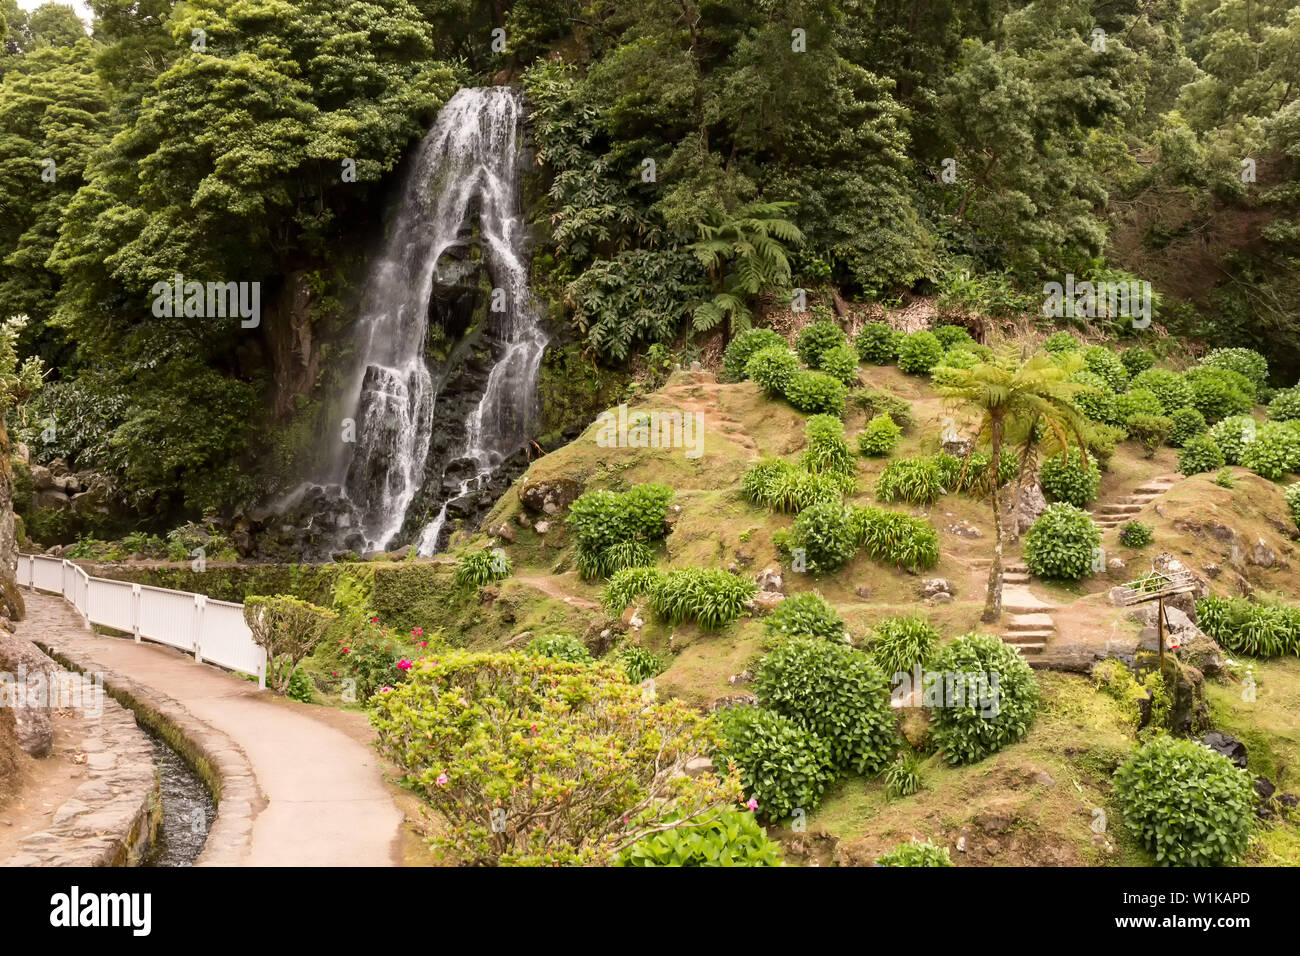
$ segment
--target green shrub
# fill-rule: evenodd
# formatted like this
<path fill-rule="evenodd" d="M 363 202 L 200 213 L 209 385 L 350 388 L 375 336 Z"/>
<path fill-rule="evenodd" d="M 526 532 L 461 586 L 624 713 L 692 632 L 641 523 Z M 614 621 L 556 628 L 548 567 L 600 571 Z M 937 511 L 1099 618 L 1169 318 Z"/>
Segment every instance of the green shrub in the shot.
<path fill-rule="evenodd" d="M 847 390 L 843 383 L 831 376 L 821 372 L 801 370 L 794 375 L 787 386 L 785 396 L 792 406 L 803 412 L 811 414 L 821 413 L 842 416 L 845 409 Z"/>
<path fill-rule="evenodd" d="M 927 375 L 940 360 L 944 352 L 944 348 L 938 338 L 931 332 L 922 330 L 911 333 L 904 338 L 900 346 L 898 363 L 899 369 L 908 374 L 919 375 Z"/>
<path fill-rule="evenodd" d="M 1201 362 L 1201 366 L 1226 370 L 1241 376 L 1250 383 L 1250 393 L 1252 397 L 1259 395 L 1267 387 L 1268 363 L 1264 356 L 1253 350 L 1242 348 L 1219 348 L 1211 351 Z"/>
<path fill-rule="evenodd" d="M 873 560 L 915 573 L 933 567 L 939 560 L 938 532 L 928 520 L 896 512 L 867 507 L 854 507 L 850 517 L 855 544 Z"/>
<path fill-rule="evenodd" d="M 1021 739 L 1028 731 L 1039 702 L 1038 686 L 1031 669 L 1017 650 L 997 636 L 971 633 L 957 638 L 937 651 L 930 662 L 929 672 L 946 675 L 966 675 L 964 693 L 950 694 L 945 685 L 943 706 L 933 708 L 933 740 L 948 762 L 955 765 L 974 763 Z M 954 677 L 952 684 L 959 685 L 963 682 Z"/>
<path fill-rule="evenodd" d="M 795 550 L 802 549 L 807 570 L 813 573 L 831 572 L 837 570 L 852 559 L 857 549 L 851 509 L 839 503 L 824 503 L 818 502 L 800 511 L 791 529 L 791 547 Z"/>
<path fill-rule="evenodd" d="M 1108 383 L 1100 376 L 1086 369 L 1081 369 L 1071 374 L 1069 381 L 1082 387 L 1074 393 L 1070 400 L 1075 407 L 1087 418 L 1094 421 L 1107 423 L 1121 421 L 1123 416 L 1118 406 L 1118 400 Z"/>
<path fill-rule="evenodd" d="M 949 324 L 941 324 L 930 328 L 933 333 L 945 350 L 950 350 L 961 344 L 975 344 L 974 340 L 967 329 L 963 327 Z"/>
<path fill-rule="evenodd" d="M 579 639 L 567 634 L 546 634 L 532 639 L 525 647 L 526 654 L 574 663 L 591 663 L 593 659 L 589 650 Z"/>
<path fill-rule="evenodd" d="M 1270 657 L 1286 655 L 1300 655 L 1300 609 L 1278 602 L 1255 602 L 1240 598 L 1220 598 L 1211 596 L 1197 601 L 1197 621 L 1202 630 L 1229 651 L 1259 657 Z"/>
<path fill-rule="evenodd" d="M 896 459 L 888 464 L 877 479 L 875 486 L 876 497 L 883 502 L 902 502 L 927 508 L 950 490 L 944 486 L 942 473 L 938 462 L 932 458 Z"/>
<path fill-rule="evenodd" d="M 920 771 L 920 762 L 916 754 L 909 752 L 899 753 L 896 760 L 888 765 L 884 773 L 887 795 L 891 798 L 896 799 L 912 795 L 922 789 L 923 783 Z"/>
<path fill-rule="evenodd" d="M 1169 440 L 1170 444 L 1175 447 L 1180 448 L 1193 438 L 1207 433 L 1207 425 L 1204 417 L 1197 409 L 1190 407 L 1177 410 L 1170 416 L 1173 424 Z"/>
<path fill-rule="evenodd" d="M 747 604 L 754 596 L 757 589 L 754 583 L 723 569 L 687 568 L 668 571 L 652 596 L 652 606 L 656 614 L 669 624 L 676 625 L 693 620 L 704 630 L 717 630 L 741 616 Z"/>
<path fill-rule="evenodd" d="M 1292 518 L 1293 522 L 1300 526 L 1300 481 L 1287 486 L 1285 493 L 1285 499 Z"/>
<path fill-rule="evenodd" d="M 279 594 L 272 596 L 248 595 L 243 601 L 243 614 L 254 642 L 265 650 L 267 655 L 267 682 L 277 694 L 285 694 L 299 663 L 316 649 L 337 616 L 334 611 L 316 606 L 289 595 Z"/>
<path fill-rule="evenodd" d="M 1047 337 L 1043 345 L 1044 349 L 1050 353 L 1057 354 L 1076 351 L 1082 348 L 1082 344 L 1077 337 L 1067 331 L 1058 331 Z"/>
<path fill-rule="evenodd" d="M 1120 421 L 1127 423 L 1140 416 L 1162 416 L 1167 414 L 1165 406 L 1159 397 L 1149 389 L 1133 387 L 1123 395 L 1117 396 L 1115 402 L 1116 412 Z M 1171 410 L 1168 414 L 1173 415 Z"/>
<path fill-rule="evenodd" d="M 871 419 L 857 437 L 858 446 L 861 454 L 873 457 L 881 457 L 890 455 L 901 439 L 902 429 L 887 415 L 877 415 Z"/>
<path fill-rule="evenodd" d="M 734 337 L 724 352 L 723 361 L 724 378 L 729 381 L 740 381 L 747 377 L 745 370 L 749 359 L 758 352 L 767 348 L 788 349 L 784 339 L 777 333 L 769 329 L 755 329 L 744 330 Z"/>
<path fill-rule="evenodd" d="M 1222 487 L 1227 489 L 1231 489 L 1235 487 L 1235 480 L 1231 471 L 1227 468 L 1223 468 L 1215 477 L 1215 482 L 1216 486 Z"/>
<path fill-rule="evenodd" d="M 626 867 L 776 867 L 782 864 L 777 844 L 771 841 L 752 813 L 741 810 L 722 810 L 713 817 L 651 835 L 633 844 L 619 856 L 616 865 Z"/>
<path fill-rule="evenodd" d="M 1225 463 L 1222 453 L 1209 435 L 1200 435 L 1187 441 L 1180 451 L 1178 457 L 1178 471 L 1188 476 L 1221 468 Z"/>
<path fill-rule="evenodd" d="M 602 603 L 605 608 L 613 612 L 620 613 L 628 606 L 636 602 L 638 598 L 647 597 L 653 594 L 663 581 L 664 573 L 656 568 L 650 567 L 634 567 L 619 571 L 610 577 L 603 591 Z"/>
<path fill-rule="evenodd" d="M 409 669 L 403 667 L 405 647 L 398 644 L 389 632 L 373 617 L 358 620 L 354 617 L 345 622 L 346 638 L 339 643 L 346 677 L 355 681 L 354 691 L 357 702 L 365 703 L 383 688 L 397 687 L 406 680 Z"/>
<path fill-rule="evenodd" d="M 794 377 L 801 372 L 798 357 L 787 345 L 762 347 L 750 357 L 745 366 L 744 371 L 746 377 L 752 380 L 770 397 L 779 397 L 784 395 Z"/>
<path fill-rule="evenodd" d="M 846 385 L 850 385 L 856 382 L 858 378 L 858 357 L 856 351 L 850 346 L 846 344 L 829 349 L 821 355 L 820 370 Z"/>
<path fill-rule="evenodd" d="M 656 677 L 666 669 L 665 662 L 651 651 L 636 645 L 629 645 L 620 651 L 616 659 L 623 668 L 629 682 L 633 684 L 640 684 L 644 681 Z"/>
<path fill-rule="evenodd" d="M 1191 390 L 1191 396 L 1187 404 L 1201 412 L 1207 422 L 1216 422 L 1226 417 L 1248 413 L 1253 405 L 1251 385 L 1243 376 L 1225 369 L 1203 366 L 1189 370 L 1184 376 Z"/>
<path fill-rule="evenodd" d="M 1161 368 L 1152 368 L 1138 374 L 1130 381 L 1130 391 L 1134 389 L 1144 389 L 1155 395 L 1161 403 L 1161 414 L 1170 414 L 1180 408 L 1188 406 L 1191 402 L 1192 393 L 1189 385 L 1182 374 Z"/>
<path fill-rule="evenodd" d="M 293 672 L 286 689 L 286 696 L 293 700 L 310 704 L 314 699 L 314 685 L 307 673 L 300 668 L 296 668 Z"/>
<path fill-rule="evenodd" d="M 931 371 L 932 381 L 936 387 L 955 383 L 952 369 L 967 369 L 979 364 L 979 358 L 971 351 L 958 349 L 946 351 L 940 360 Z"/>
<path fill-rule="evenodd" d="M 765 620 L 765 632 L 771 637 L 802 637 L 825 640 L 837 643 L 845 643 L 848 638 L 847 626 L 834 607 L 816 592 L 806 592 L 785 598 Z"/>
<path fill-rule="evenodd" d="M 884 674 L 892 680 L 897 674 L 910 674 L 917 664 L 924 664 L 938 645 L 941 635 L 937 629 L 922 617 L 898 616 L 883 619 L 874 626 L 868 650 L 879 664 Z"/>
<path fill-rule="evenodd" d="M 865 654 L 850 647 L 814 638 L 790 638 L 761 660 L 754 676 L 753 689 L 762 707 L 777 712 L 828 744 L 833 767 L 844 772 L 872 774 L 882 771 L 899 747 L 888 681 L 874 662 Z"/>
<path fill-rule="evenodd" d="M 1151 526 L 1136 520 L 1131 520 L 1121 525 L 1118 534 L 1119 541 L 1128 548 L 1141 548 L 1151 543 L 1154 537 L 1153 530 Z"/>
<path fill-rule="evenodd" d="M 1066 453 L 1056 454 L 1042 463 L 1039 479 L 1044 493 L 1052 499 L 1081 507 L 1096 498 L 1100 482 L 1100 473 L 1092 461 L 1085 461 L 1079 453 Z"/>
<path fill-rule="evenodd" d="M 1083 349 L 1083 359 L 1087 368 L 1104 379 L 1113 391 L 1117 393 L 1125 391 L 1129 385 L 1129 374 L 1117 355 L 1109 349 L 1102 346 L 1091 346 Z"/>
<path fill-rule="evenodd" d="M 837 323 L 827 320 L 819 320 L 811 323 L 800 330 L 795 339 L 795 349 L 801 361 L 811 369 L 822 369 L 822 356 L 831 350 L 841 346 L 849 346 L 848 338 Z"/>
<path fill-rule="evenodd" d="M 1270 480 L 1277 481 L 1286 473 L 1300 470 L 1300 427 L 1290 422 L 1280 423 L 1268 422 L 1258 427 L 1253 441 L 1247 442 L 1241 456 L 1241 465 Z"/>
<path fill-rule="evenodd" d="M 1126 421 L 1129 436 L 1140 443 L 1147 458 L 1152 458 L 1158 449 L 1168 440 L 1173 428 L 1173 419 L 1162 415 L 1138 414 Z"/>
<path fill-rule="evenodd" d="M 1120 354 L 1120 360 L 1131 378 L 1155 365 L 1155 355 L 1149 350 L 1143 347 L 1134 346 L 1124 349 Z"/>
<path fill-rule="evenodd" d="M 801 457 L 800 464 L 805 471 L 812 473 L 836 473 L 851 476 L 856 474 L 856 457 L 844 436 L 844 425 L 840 419 L 832 415 L 820 414 L 809 418 L 805 427 L 806 447 Z"/>
<path fill-rule="evenodd" d="M 757 801 L 757 812 L 772 820 L 788 818 L 797 808 L 809 813 L 817 807 L 827 786 L 834 778 L 834 768 L 829 744 L 776 711 L 738 705 L 715 713 L 716 725 L 722 740 L 713 757 L 715 767 L 724 768 L 733 763 L 738 768 L 743 794 Z"/>
<path fill-rule="evenodd" d="M 372 714 L 380 753 L 401 768 L 405 786 L 428 802 L 441 821 L 434 842 L 464 866 L 530 865 L 535 866 L 608 865 L 620 849 L 677 822 L 686 807 L 691 818 L 733 808 L 741 796 L 738 781 L 707 774 L 693 778 L 681 771 L 690 760 L 710 753 L 718 746 L 711 721 L 680 700 L 648 702 L 613 664 L 576 664 L 544 657 L 454 651 L 423 661 L 397 689 L 376 696 Z M 490 824 L 487 808 L 501 808 L 500 827 Z"/>
<path fill-rule="evenodd" d="M 1300 419 L 1300 387 L 1277 390 L 1268 406 L 1269 417 L 1274 420 L 1280 421 Z"/>
<path fill-rule="evenodd" d="M 890 867 L 953 867 L 947 848 L 927 842 L 912 841 L 898 846 L 877 858 L 875 862 L 877 866 Z M 1068 333 L 1057 333 L 1057 335 L 1068 335 Z"/>
<path fill-rule="evenodd" d="M 884 322 L 868 322 L 862 328 L 855 340 L 855 346 L 858 354 L 863 362 L 879 365 L 891 364 L 897 359 L 903 335 Z"/>
<path fill-rule="evenodd" d="M 1237 861 L 1250 843 L 1254 825 L 1254 795 L 1251 777 L 1226 758 L 1198 742 L 1158 736 L 1142 746 L 1121 765 L 1115 773 L 1115 793 L 1128 825 L 1154 857 L 1157 864 L 1175 866 L 1232 865 Z"/>
<path fill-rule="evenodd" d="M 1024 560 L 1033 574 L 1045 578 L 1073 580 L 1083 577 L 1089 573 L 1101 541 L 1100 530 L 1088 513 L 1070 504 L 1056 503 L 1049 506 L 1034 522 L 1024 540 Z"/>
<path fill-rule="evenodd" d="M 850 399 L 854 406 L 863 409 L 868 416 L 886 415 L 905 431 L 909 430 L 915 423 L 910 403 L 894 396 L 867 387 L 857 387 L 850 394 Z"/>
<path fill-rule="evenodd" d="M 857 482 L 852 476 L 834 472 L 811 473 L 785 459 L 765 459 L 751 466 L 742 478 L 742 493 L 754 503 L 766 506 L 777 512 L 794 514 L 815 503 L 839 503 L 844 495 L 855 492 Z"/>
<path fill-rule="evenodd" d="M 627 563 L 632 560 L 643 562 L 652 554 L 649 550 L 615 546 L 628 541 L 647 543 L 661 540 L 667 532 L 666 519 L 674 491 L 665 485 L 649 483 L 635 486 L 621 494 L 602 489 L 585 492 L 571 505 L 566 522 L 575 533 L 578 569 L 585 579 L 600 579 L 625 568 L 645 565 Z"/>
<path fill-rule="evenodd" d="M 1211 427 L 1208 433 L 1222 452 L 1226 464 L 1239 466 L 1247 444 L 1255 440 L 1258 426 L 1255 420 L 1248 416 L 1233 416 L 1221 420 Z"/>

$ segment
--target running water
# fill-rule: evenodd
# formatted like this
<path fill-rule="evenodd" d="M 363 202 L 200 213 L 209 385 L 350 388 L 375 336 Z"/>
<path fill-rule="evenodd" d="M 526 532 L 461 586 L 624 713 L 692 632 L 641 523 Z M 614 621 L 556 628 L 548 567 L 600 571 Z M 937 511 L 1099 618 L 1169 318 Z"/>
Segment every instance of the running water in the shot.
<path fill-rule="evenodd" d="M 472 475 L 460 480 L 458 497 L 478 487 L 534 433 L 538 414 L 536 392 L 539 365 L 547 342 L 531 297 L 520 191 L 520 138 L 524 109 L 521 92 L 508 87 L 461 89 L 449 100 L 416 152 L 383 256 L 373 267 L 364 294 L 357 370 L 350 387 L 356 441 L 344 447 L 333 465 L 333 487 L 346 501 L 351 518 L 340 531 L 346 536 L 363 535 L 367 551 L 393 546 L 426 479 L 439 387 L 424 357 L 433 289 L 461 285 L 473 272 L 485 267 L 492 286 L 486 316 L 496 358 L 480 400 L 466 423 L 464 447 L 454 456 L 472 464 Z M 435 554 L 447 515 L 447 504 L 418 534 L 417 549 L 421 555 Z"/>

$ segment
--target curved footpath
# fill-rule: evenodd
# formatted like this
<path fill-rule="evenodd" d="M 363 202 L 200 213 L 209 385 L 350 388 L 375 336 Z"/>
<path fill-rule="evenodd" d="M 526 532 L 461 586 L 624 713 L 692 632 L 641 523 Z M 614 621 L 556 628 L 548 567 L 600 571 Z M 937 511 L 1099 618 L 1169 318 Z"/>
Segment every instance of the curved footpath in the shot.
<path fill-rule="evenodd" d="M 97 635 L 86 629 L 76 611 L 61 598 L 24 589 L 28 617 L 18 625 L 18 633 L 87 673 L 102 673 L 106 689 L 122 692 L 171 721 L 220 777 L 221 801 L 198 865 L 301 866 L 400 865 L 403 817 L 385 785 L 377 755 L 346 733 L 311 716 L 311 707 L 276 698 L 250 681 L 196 661 L 165 646 Z"/>

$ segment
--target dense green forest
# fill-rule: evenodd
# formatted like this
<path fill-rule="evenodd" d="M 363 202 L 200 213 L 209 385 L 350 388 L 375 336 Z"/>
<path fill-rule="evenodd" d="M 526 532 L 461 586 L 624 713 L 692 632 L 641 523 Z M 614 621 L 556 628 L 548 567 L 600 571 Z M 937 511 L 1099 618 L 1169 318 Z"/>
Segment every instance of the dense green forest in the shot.
<path fill-rule="evenodd" d="M 11 413 L 10 426 L 42 462 L 57 457 L 107 476 L 117 497 L 143 512 L 171 517 L 240 509 L 288 485 L 297 455 L 321 429 L 321 396 L 349 342 L 356 287 L 402 160 L 458 86 L 512 83 L 527 91 L 539 182 L 528 211 L 538 230 L 533 286 L 592 361 L 624 368 L 657 342 L 684 356 L 743 327 L 800 288 L 835 305 L 935 295 L 997 320 L 1037 313 L 1045 281 L 1150 280 L 1160 303 L 1153 329 L 1205 344 L 1264 348 L 1278 386 L 1295 384 L 1300 356 L 1300 8 L 1284 0 L 756 0 L 726 3 L 691 0 L 245 0 L 93 0 L 93 28 L 56 3 L 28 13 L 0 0 L 0 317 L 25 316 L 18 353 L 43 359 L 47 382 L 32 401 Z M 154 316 L 150 288 L 174 276 L 263 283 L 261 324 Z"/>

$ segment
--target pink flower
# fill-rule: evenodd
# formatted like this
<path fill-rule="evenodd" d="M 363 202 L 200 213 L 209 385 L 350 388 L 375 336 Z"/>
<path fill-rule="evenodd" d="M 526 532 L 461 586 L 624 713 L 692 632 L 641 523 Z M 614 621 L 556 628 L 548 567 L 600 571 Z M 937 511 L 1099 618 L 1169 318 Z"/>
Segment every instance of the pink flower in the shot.
<path fill-rule="evenodd" d="M 347 654 L 351 651 L 350 650 L 349 648 L 343 648 L 341 653 L 343 654 Z"/>
<path fill-rule="evenodd" d="M 398 662 L 399 669 L 405 670 L 409 670 L 412 666 L 412 662 L 404 658 Z"/>
<path fill-rule="evenodd" d="M 371 623 L 379 624 L 379 617 L 377 616 L 372 616 L 371 620 L 370 618 Z"/>
<path fill-rule="evenodd" d="M 745 802 L 744 806 L 746 806 L 749 810 L 753 811 L 757 811 L 759 805 L 755 797 L 751 797 L 749 800 Z"/>
<path fill-rule="evenodd" d="M 422 636 L 423 632 L 423 628 L 418 626 L 412 629 L 412 634 L 417 637 Z"/>
<path fill-rule="evenodd" d="M 338 674 L 337 670 L 336 670 L 332 672 L 332 676 L 336 677 L 339 675 Z"/>
<path fill-rule="evenodd" d="M 421 641 L 420 645 L 422 649 L 427 649 L 428 645 L 428 641 Z"/>
<path fill-rule="evenodd" d="M 394 688 L 390 686 L 385 686 L 381 688 L 381 693 L 386 693 L 390 692 L 394 690 Z"/>
<path fill-rule="evenodd" d="M 449 780 L 444 771 L 437 777 L 436 782 L 438 786 L 442 787 L 446 786 Z"/>

